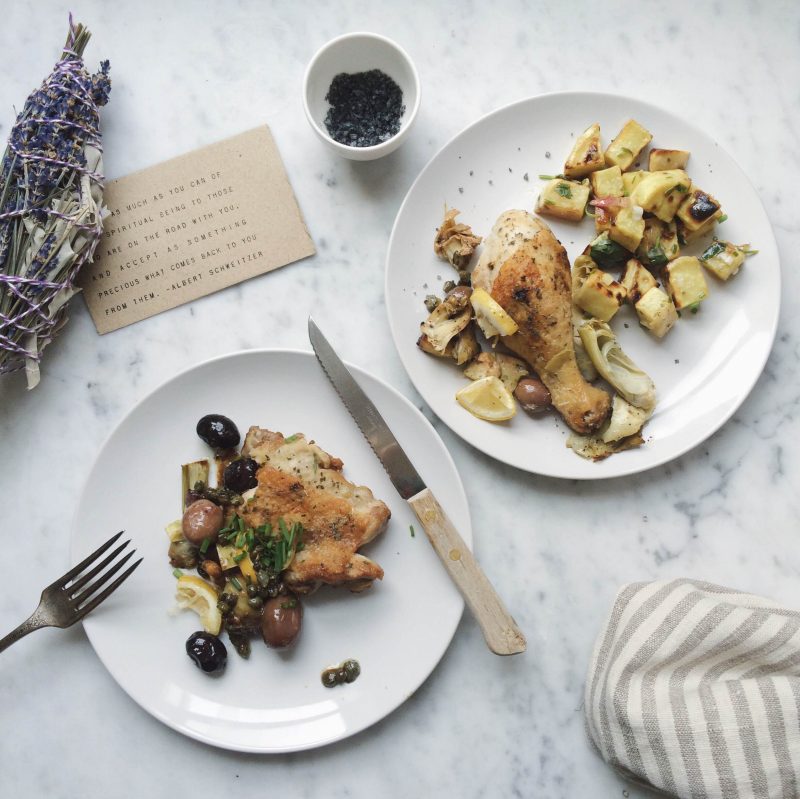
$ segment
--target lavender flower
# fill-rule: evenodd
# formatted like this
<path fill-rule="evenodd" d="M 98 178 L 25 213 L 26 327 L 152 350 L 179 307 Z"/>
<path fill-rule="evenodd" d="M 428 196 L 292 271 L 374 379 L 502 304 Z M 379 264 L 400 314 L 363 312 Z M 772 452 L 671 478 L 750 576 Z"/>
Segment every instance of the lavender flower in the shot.
<path fill-rule="evenodd" d="M 102 147 L 99 126 L 99 107 L 107 103 L 110 90 L 109 61 L 102 61 L 98 72 L 89 76 L 81 58 L 91 35 L 81 24 L 74 25 L 70 14 L 69 32 L 62 56 L 49 77 L 28 98 L 13 127 L 0 167 L 0 374 L 26 368 L 29 389 L 39 383 L 39 364 L 43 350 L 66 321 L 66 304 L 76 291 L 74 280 L 83 263 L 91 259 L 102 232 L 103 205 Z"/>

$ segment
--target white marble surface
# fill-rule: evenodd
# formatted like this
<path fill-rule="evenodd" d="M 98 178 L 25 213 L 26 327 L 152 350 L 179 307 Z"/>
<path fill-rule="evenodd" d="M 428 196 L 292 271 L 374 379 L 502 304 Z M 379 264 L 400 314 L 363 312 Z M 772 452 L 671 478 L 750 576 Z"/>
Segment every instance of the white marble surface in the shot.
<path fill-rule="evenodd" d="M 284 757 L 253 757 L 214 750 L 171 732 L 130 701 L 102 668 L 81 629 L 40 631 L 0 655 L 0 793 L 4 796 L 180 796 L 200 785 L 203 795 L 365 796 L 576 797 L 640 796 L 591 753 L 583 734 L 581 692 L 589 651 L 617 588 L 625 581 L 688 575 L 760 592 L 798 608 L 800 599 L 798 408 L 800 404 L 800 324 L 794 314 L 800 283 L 794 263 L 800 240 L 794 197 L 798 176 L 800 12 L 793 2 L 551 3 L 408 3 L 107 3 L 84 0 L 71 8 L 94 32 L 87 59 L 111 58 L 114 87 L 104 118 L 107 175 L 114 177 L 264 122 L 270 123 L 318 249 L 317 257 L 101 338 L 80 301 L 74 303 L 71 324 L 45 357 L 42 385 L 29 395 L 15 379 L 0 381 L 0 488 L 4 574 L 0 596 L 0 631 L 14 627 L 34 607 L 40 588 L 67 567 L 71 518 L 82 483 L 101 443 L 132 404 L 178 370 L 209 356 L 254 346 L 306 347 L 305 320 L 310 309 L 344 355 L 416 398 L 391 343 L 382 296 L 384 256 L 392 220 L 415 174 L 447 139 L 485 112 L 535 93 L 571 89 L 606 90 L 648 99 L 695 121 L 728 148 L 756 184 L 773 222 L 784 266 L 784 303 L 776 346 L 761 380 L 734 419 L 704 445 L 667 467 L 635 478 L 585 485 L 534 477 L 494 463 L 437 426 L 459 465 L 470 498 L 478 555 L 529 636 L 529 654 L 505 661 L 487 654 L 474 622 L 464 617 L 448 654 L 423 688 L 395 713 L 365 733 L 326 749 Z M 315 138 L 301 112 L 302 69 L 317 47 L 335 35 L 358 28 L 388 34 L 409 50 L 420 72 L 424 96 L 415 132 L 398 152 L 375 164 L 336 161 Z M 0 134 L 6 137 L 12 112 L 51 67 L 64 34 L 68 3 L 18 2 L 3 6 Z M 377 334 L 359 335 L 366 322 Z"/>

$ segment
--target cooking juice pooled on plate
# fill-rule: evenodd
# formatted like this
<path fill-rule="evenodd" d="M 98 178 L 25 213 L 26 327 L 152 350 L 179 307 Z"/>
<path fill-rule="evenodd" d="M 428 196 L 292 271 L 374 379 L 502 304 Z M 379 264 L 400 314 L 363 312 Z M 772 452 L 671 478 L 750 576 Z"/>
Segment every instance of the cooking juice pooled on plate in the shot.
<path fill-rule="evenodd" d="M 353 73 L 341 73 L 335 76 L 326 95 L 326 99 L 331 105 L 325 119 L 326 130 L 333 139 L 348 146 L 365 147 L 377 145 L 390 139 L 399 132 L 404 111 L 402 90 L 394 80 L 381 70 L 373 69 L 368 71 Z"/>

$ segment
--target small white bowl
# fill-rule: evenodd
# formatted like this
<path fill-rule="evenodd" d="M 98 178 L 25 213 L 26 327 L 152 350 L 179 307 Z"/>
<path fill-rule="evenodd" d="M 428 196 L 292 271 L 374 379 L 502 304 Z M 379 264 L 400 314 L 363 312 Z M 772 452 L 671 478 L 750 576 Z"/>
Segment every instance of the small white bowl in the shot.
<path fill-rule="evenodd" d="M 418 111 L 420 99 L 420 88 L 419 79 L 415 66 L 405 51 L 393 41 L 378 34 L 363 32 L 356 32 L 343 35 L 330 41 L 319 50 L 308 65 L 304 78 L 303 95 L 304 109 L 309 122 L 321 140 L 333 151 L 349 159 L 363 161 L 377 159 L 395 150 L 407 136 Z M 378 68 L 394 80 L 402 90 L 404 110 L 399 131 L 391 138 L 377 145 L 366 147 L 349 146 L 336 141 L 328 134 L 324 121 L 330 105 L 325 99 L 333 79 L 339 73 L 351 73 L 367 71 Z"/>

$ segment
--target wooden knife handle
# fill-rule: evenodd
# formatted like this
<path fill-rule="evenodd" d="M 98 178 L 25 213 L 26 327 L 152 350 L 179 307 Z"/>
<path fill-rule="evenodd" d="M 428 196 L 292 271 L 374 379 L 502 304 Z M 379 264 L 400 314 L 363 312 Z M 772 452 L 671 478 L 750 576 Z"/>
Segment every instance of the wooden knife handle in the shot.
<path fill-rule="evenodd" d="M 469 608 L 479 625 L 491 651 L 499 655 L 512 655 L 526 651 L 526 639 L 458 532 L 448 518 L 432 492 L 426 488 L 408 500 L 442 562 L 462 594 Z"/>

